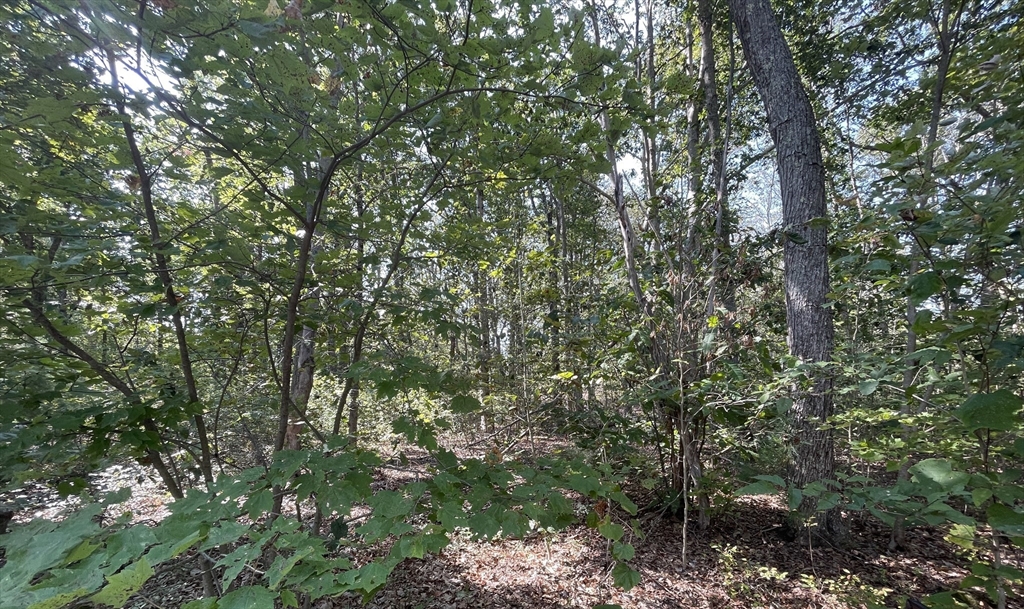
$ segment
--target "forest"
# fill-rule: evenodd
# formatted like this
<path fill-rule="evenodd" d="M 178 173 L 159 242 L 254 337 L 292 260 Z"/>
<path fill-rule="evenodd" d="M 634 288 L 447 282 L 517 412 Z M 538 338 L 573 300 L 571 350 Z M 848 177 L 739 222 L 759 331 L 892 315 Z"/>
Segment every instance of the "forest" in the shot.
<path fill-rule="evenodd" d="M 1007 0 L 4 0 L 0 13 L 0 609 L 114 607 L 185 609 L 799 607 L 1024 608 L 1024 1 Z"/>

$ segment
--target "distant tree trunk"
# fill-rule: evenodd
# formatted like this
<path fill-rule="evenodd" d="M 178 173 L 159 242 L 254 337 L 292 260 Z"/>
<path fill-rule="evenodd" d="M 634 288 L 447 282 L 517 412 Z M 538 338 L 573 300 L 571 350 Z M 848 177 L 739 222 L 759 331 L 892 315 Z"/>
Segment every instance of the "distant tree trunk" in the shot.
<path fill-rule="evenodd" d="M 704 103 L 708 129 L 708 138 L 711 142 L 712 168 L 712 178 L 715 196 L 714 201 L 714 248 L 712 252 L 711 275 L 707 301 L 707 316 L 713 316 L 718 306 L 724 305 L 731 310 L 735 308 L 734 298 L 728 283 L 722 280 L 727 271 L 721 259 L 729 247 L 730 228 L 727 218 L 726 166 L 729 134 L 728 117 L 726 127 L 723 133 L 718 92 L 718 83 L 713 34 L 712 0 L 698 0 L 697 13 L 701 44 L 700 80 L 704 95 Z"/>
<path fill-rule="evenodd" d="M 481 389 L 481 403 L 483 407 L 480 414 L 480 431 L 489 434 L 494 433 L 494 418 L 490 408 L 491 378 L 490 368 L 491 358 L 491 309 L 487 273 L 476 264 L 473 270 L 474 289 L 477 295 L 477 314 L 479 345 L 478 358 L 478 370 Z M 475 220 L 483 225 L 485 208 L 482 188 L 477 188 L 475 195 Z"/>
<path fill-rule="evenodd" d="M 301 448 L 301 437 L 305 424 L 305 414 L 312 390 L 314 377 L 314 362 L 313 357 L 316 333 L 313 328 L 303 325 L 295 353 L 292 376 L 291 399 L 294 409 L 290 416 L 289 424 L 286 434 L 285 448 L 292 450 L 297 450 Z"/>
<path fill-rule="evenodd" d="M 729 0 L 730 9 L 754 80 L 767 113 L 770 131 L 776 147 L 783 207 L 783 224 L 787 238 L 784 248 L 786 302 L 789 352 L 805 364 L 830 361 L 833 347 L 833 324 L 830 311 L 825 307 L 829 281 L 824 168 L 822 163 L 820 139 L 813 111 L 780 28 L 768 0 Z M 790 484 L 801 488 L 814 481 L 834 478 L 835 463 L 832 431 L 820 428 L 832 413 L 832 381 L 829 372 L 817 371 L 809 390 L 798 391 L 794 396 L 794 416 L 796 456 L 790 472 Z M 819 518 L 817 532 L 827 538 L 842 536 L 841 514 L 834 508 Z M 806 500 L 799 509 L 803 517 L 815 513 L 815 502 Z"/>
<path fill-rule="evenodd" d="M 927 185 L 931 183 L 935 156 L 935 145 L 938 135 L 938 129 L 944 105 L 945 87 L 952 59 L 960 33 L 957 20 L 951 21 L 953 10 L 950 2 L 942 2 L 940 12 L 940 19 L 935 23 L 938 55 L 929 126 L 926 138 L 922 184 Z M 917 351 L 917 337 L 914 327 L 919 309 L 912 296 L 908 294 L 906 316 L 907 333 L 906 346 L 907 359 L 902 385 L 906 397 L 900 411 L 901 418 L 911 418 L 917 411 L 914 388 L 920 367 L 919 362 L 910 356 Z M 911 248 L 911 257 L 908 277 L 912 278 L 917 274 L 920 264 L 918 255 L 927 259 L 929 244 L 919 236 L 913 233 L 914 244 Z M 889 545 L 890 550 L 905 548 L 905 536 L 906 524 L 904 518 L 900 517 L 894 522 Z M 913 464 L 913 455 L 907 455 L 897 474 L 897 482 L 904 482 L 910 479 L 910 469 Z M 913 427 L 902 424 L 902 435 L 905 445 L 909 446 Z M 930 197 L 933 193 L 927 191 L 920 193 L 924 197 Z M 912 208 L 915 203 L 907 202 Z"/>

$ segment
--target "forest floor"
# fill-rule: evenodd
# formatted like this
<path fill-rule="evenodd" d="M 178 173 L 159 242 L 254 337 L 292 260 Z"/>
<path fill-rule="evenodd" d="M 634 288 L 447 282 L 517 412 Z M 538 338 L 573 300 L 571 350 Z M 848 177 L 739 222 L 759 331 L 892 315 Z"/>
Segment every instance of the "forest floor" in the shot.
<path fill-rule="evenodd" d="M 603 603 L 621 605 L 624 609 L 758 607 L 785 609 L 883 606 L 902 609 L 905 599 L 953 589 L 966 574 L 968 561 L 948 542 L 940 528 L 914 528 L 907 532 L 908 551 L 888 552 L 889 529 L 868 515 L 856 513 L 848 518 L 849 540 L 843 547 L 785 541 L 779 535 L 786 513 L 781 497 L 765 495 L 739 498 L 715 517 L 707 531 L 690 530 L 687 562 L 683 561 L 683 524 L 677 520 L 654 513 L 640 516 L 644 539 L 631 539 L 637 554 L 631 565 L 642 574 L 640 584 L 627 592 L 614 587 L 609 572 L 612 562 L 605 539 L 581 522 L 557 534 L 493 541 L 456 538 L 441 554 L 399 564 L 386 586 L 366 605 L 356 593 L 313 602 L 312 609 L 368 609 L 590 608 Z M 187 555 L 162 566 L 128 606 L 171 609 L 201 596 L 196 560 Z M 133 486 L 133 498 L 123 507 L 132 511 L 137 521 L 155 522 L 167 515 L 166 498 L 154 480 L 133 465 L 110 469 L 92 481 L 99 490 L 112 490 L 125 485 Z M 51 496 L 37 503 L 45 488 L 27 489 L 21 501 L 33 499 L 38 509 L 20 511 L 15 521 L 36 517 L 55 517 L 67 504 Z M 408 481 L 409 472 L 380 469 L 375 487 L 392 489 Z M 378 547 L 355 557 L 356 562 L 367 561 L 384 549 Z"/>

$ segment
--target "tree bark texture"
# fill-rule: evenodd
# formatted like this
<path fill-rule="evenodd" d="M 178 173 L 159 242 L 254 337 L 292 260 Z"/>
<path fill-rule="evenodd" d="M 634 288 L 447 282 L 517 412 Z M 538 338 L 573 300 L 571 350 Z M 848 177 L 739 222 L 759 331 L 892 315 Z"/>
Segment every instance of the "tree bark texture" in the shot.
<path fill-rule="evenodd" d="M 830 361 L 834 341 L 831 311 L 825 306 L 829 282 L 824 168 L 822 161 L 820 139 L 812 107 L 797 71 L 794 61 L 768 0 L 729 0 L 730 10 L 754 81 L 766 110 L 770 132 L 776 147 L 786 239 L 784 247 L 784 273 L 789 351 L 804 364 Z M 810 389 L 796 391 L 794 396 L 795 458 L 790 474 L 790 485 L 802 487 L 814 481 L 834 478 L 835 463 L 832 431 L 819 428 L 832 413 L 832 381 L 829 373 L 820 369 L 813 373 Z M 837 537 L 842 531 L 840 513 L 833 509 L 819 520 L 818 532 L 827 537 Z M 804 517 L 814 513 L 815 504 L 805 501 L 800 510 Z"/>

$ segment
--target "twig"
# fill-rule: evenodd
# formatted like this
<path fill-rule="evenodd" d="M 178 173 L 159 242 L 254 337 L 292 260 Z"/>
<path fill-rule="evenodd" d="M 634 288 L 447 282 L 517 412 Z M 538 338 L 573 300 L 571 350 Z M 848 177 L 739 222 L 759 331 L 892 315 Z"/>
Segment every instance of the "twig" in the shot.
<path fill-rule="evenodd" d="M 160 609 L 164 609 L 164 607 L 157 603 L 152 600 L 147 596 L 140 591 L 135 593 L 146 602 L 154 607 Z"/>

